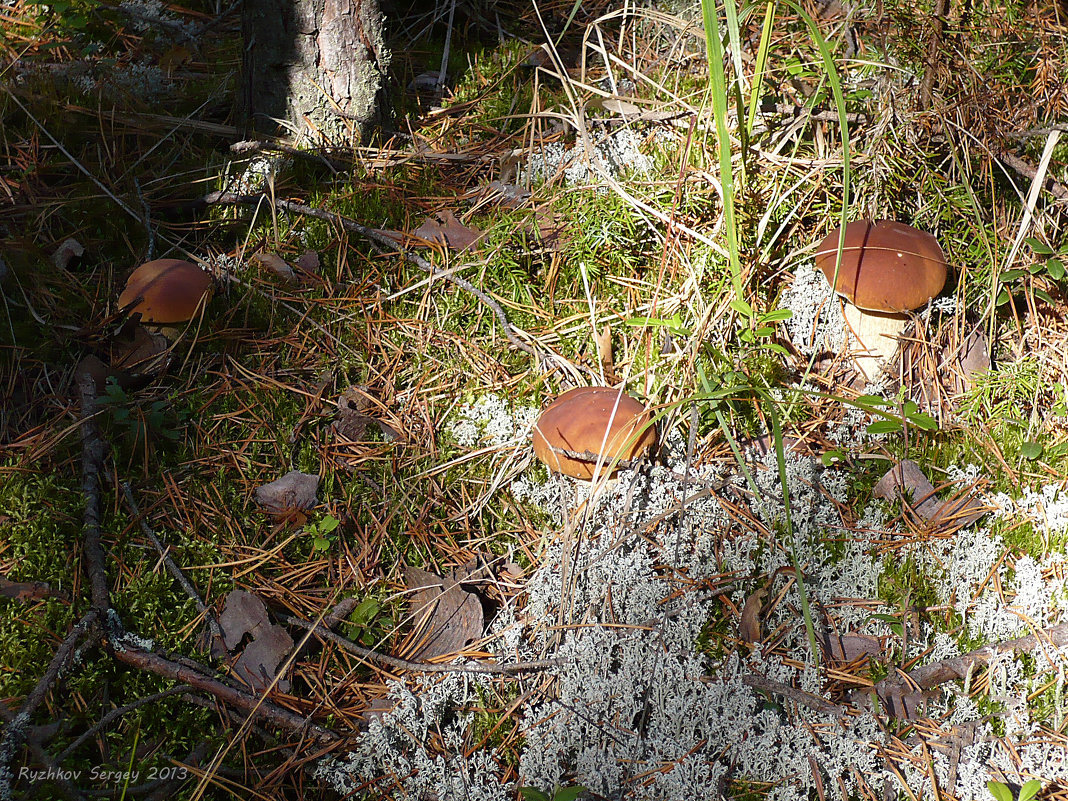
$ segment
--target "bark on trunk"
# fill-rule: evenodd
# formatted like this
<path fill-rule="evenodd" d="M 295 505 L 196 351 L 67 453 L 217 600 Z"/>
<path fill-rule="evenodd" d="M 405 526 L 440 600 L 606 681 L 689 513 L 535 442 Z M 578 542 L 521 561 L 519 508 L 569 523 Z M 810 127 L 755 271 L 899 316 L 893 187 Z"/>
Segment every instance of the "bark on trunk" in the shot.
<path fill-rule="evenodd" d="M 242 14 L 243 42 L 241 115 L 248 129 L 302 138 L 317 144 L 350 146 L 358 144 L 376 118 L 378 97 L 390 57 L 383 40 L 383 25 L 378 0 L 244 0 Z"/>

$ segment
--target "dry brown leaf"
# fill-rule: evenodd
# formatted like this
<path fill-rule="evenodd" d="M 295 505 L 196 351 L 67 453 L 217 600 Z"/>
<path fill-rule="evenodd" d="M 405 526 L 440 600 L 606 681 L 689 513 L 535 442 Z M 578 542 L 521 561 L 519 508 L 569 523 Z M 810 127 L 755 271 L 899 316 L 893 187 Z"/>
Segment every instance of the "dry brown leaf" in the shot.
<path fill-rule="evenodd" d="M 367 428 L 373 425 L 379 429 L 385 442 L 403 441 L 403 436 L 394 428 L 380 419 L 369 414 L 377 406 L 365 387 L 353 386 L 346 390 L 338 400 L 338 410 L 331 427 L 338 438 L 350 442 L 367 441 Z"/>
<path fill-rule="evenodd" d="M 293 284 L 298 282 L 297 276 L 292 268 L 286 261 L 276 254 L 267 252 L 259 252 L 252 256 L 252 260 L 271 271 L 275 276 L 287 283 Z"/>
<path fill-rule="evenodd" d="M 901 498 L 908 501 L 912 509 L 924 520 L 930 520 L 941 506 L 941 502 L 935 494 L 935 490 L 917 463 L 911 460 L 903 460 L 887 472 L 874 488 L 874 493 L 877 497 L 892 501 Z"/>
<path fill-rule="evenodd" d="M 321 264 L 319 254 L 313 251 L 307 251 L 298 258 L 295 263 L 298 268 L 307 274 L 314 277 L 318 277 Z"/>
<path fill-rule="evenodd" d="M 255 489 L 255 500 L 273 515 L 282 516 L 295 511 L 310 509 L 318 503 L 317 490 L 320 479 L 318 475 L 307 474 L 294 470 L 274 481 Z"/>
<path fill-rule="evenodd" d="M 911 510 L 923 520 L 936 525 L 943 525 L 959 528 L 975 522 L 988 512 L 989 508 L 969 493 L 964 492 L 945 502 L 941 501 L 919 465 L 911 460 L 905 460 L 891 468 L 875 486 L 874 493 L 877 497 L 892 501 L 902 497 L 908 500 Z"/>
<path fill-rule="evenodd" d="M 552 212 L 540 207 L 535 212 L 536 235 L 539 247 L 542 252 L 553 253 L 562 252 L 569 241 L 566 235 L 569 224 L 565 216 L 557 212 Z"/>
<path fill-rule="evenodd" d="M 129 320 L 109 342 L 109 364 L 114 370 L 126 372 L 132 377 L 155 378 L 164 373 L 170 362 L 171 352 L 168 340 L 163 334 L 151 332 L 134 320 Z"/>
<path fill-rule="evenodd" d="M 518 208 L 526 203 L 531 198 L 531 193 L 528 189 L 500 180 L 492 180 L 486 187 L 486 194 L 502 205 L 512 208 Z"/>
<path fill-rule="evenodd" d="M 410 596 L 413 616 L 418 623 L 411 640 L 415 645 L 405 658 L 427 661 L 443 655 L 457 653 L 481 638 L 484 624 L 482 605 L 477 595 L 463 590 L 455 577 L 443 579 L 430 572 L 409 566 L 404 569 L 406 586 L 415 591 Z M 471 576 L 464 576 L 460 580 L 468 580 Z"/>
<path fill-rule="evenodd" d="M 219 625 L 222 630 L 226 649 L 234 651 L 246 635 L 251 634 L 254 638 L 260 629 L 269 625 L 266 607 L 261 599 L 255 595 L 241 590 L 234 590 L 227 597 L 224 610 L 219 619 Z"/>
<path fill-rule="evenodd" d="M 442 244 L 453 250 L 462 251 L 469 249 L 477 243 L 482 236 L 481 232 L 476 229 L 466 226 L 447 208 L 429 217 L 410 235 L 431 243 Z"/>
<path fill-rule="evenodd" d="M 129 376 L 123 372 L 114 370 L 97 357 L 93 355 L 86 355 L 78 363 L 75 369 L 75 377 L 88 374 L 93 381 L 98 395 L 103 395 L 106 391 L 108 379 L 115 378 L 118 385 L 121 389 L 126 390 L 132 388 L 132 382 Z"/>
<path fill-rule="evenodd" d="M 973 385 L 975 377 L 991 370 L 991 361 L 987 339 L 982 329 L 976 329 L 957 347 L 948 346 L 943 349 L 941 355 L 941 368 L 948 372 L 947 381 L 949 388 L 959 394 L 969 389 Z"/>
<path fill-rule="evenodd" d="M 269 622 L 266 606 L 257 595 L 241 590 L 234 590 L 227 597 L 224 610 L 218 621 L 223 634 L 223 642 L 227 651 L 234 652 L 247 635 L 253 638 L 241 653 L 232 668 L 235 675 L 255 689 L 262 690 L 272 682 L 280 664 L 292 649 L 294 644 L 290 635 L 282 628 Z M 283 692 L 289 691 L 289 682 L 280 679 L 276 686 Z M 226 654 L 215 653 L 221 658 Z"/>
<path fill-rule="evenodd" d="M 53 254 L 52 259 L 54 264 L 58 269 L 63 270 L 69 266 L 70 262 L 82 256 L 85 251 L 84 247 L 74 238 L 68 238 L 62 242 Z"/>
<path fill-rule="evenodd" d="M 849 663 L 866 656 L 877 656 L 883 653 L 883 644 L 880 638 L 870 635 L 855 633 L 837 634 L 831 633 L 824 638 L 825 653 L 833 660 L 838 662 Z"/>
<path fill-rule="evenodd" d="M 374 697 L 362 713 L 362 718 L 359 727 L 362 731 L 367 731 L 372 721 L 377 720 L 381 723 L 385 715 L 393 710 L 395 706 L 395 702 L 388 698 L 378 697 Z"/>
<path fill-rule="evenodd" d="M 174 45 L 164 52 L 159 58 L 158 66 L 169 75 L 175 70 L 189 63 L 193 60 L 193 54 L 187 47 L 180 45 Z"/>
<path fill-rule="evenodd" d="M 0 597 L 24 602 L 25 601 L 41 599 L 49 597 L 63 597 L 63 594 L 53 591 L 48 583 L 39 581 L 27 582 L 16 582 L 0 577 Z"/>
<path fill-rule="evenodd" d="M 739 640 L 753 644 L 762 641 L 760 612 L 769 590 L 769 585 L 765 585 L 751 594 L 746 600 L 741 611 L 739 627 Z"/>
<path fill-rule="evenodd" d="M 937 689 L 933 690 L 924 690 L 920 688 L 903 685 L 896 685 L 891 687 L 886 691 L 879 694 L 879 698 L 885 713 L 894 718 L 901 720 L 911 720 L 926 716 L 926 701 L 932 697 L 936 697 L 940 694 Z"/>
<path fill-rule="evenodd" d="M 262 690 L 270 686 L 276 675 L 279 667 L 293 648 L 294 642 L 286 630 L 277 625 L 269 625 L 258 631 L 253 641 L 247 645 L 234 664 L 232 670 L 236 676 L 256 690 Z M 280 692 L 288 692 L 291 683 L 284 679 L 279 679 L 275 685 Z"/>

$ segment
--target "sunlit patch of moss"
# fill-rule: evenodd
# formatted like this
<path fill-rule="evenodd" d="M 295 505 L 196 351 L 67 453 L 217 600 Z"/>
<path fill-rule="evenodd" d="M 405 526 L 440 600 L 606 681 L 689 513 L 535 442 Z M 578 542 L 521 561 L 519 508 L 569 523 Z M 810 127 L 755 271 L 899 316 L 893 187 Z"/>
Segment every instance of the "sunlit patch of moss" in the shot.
<path fill-rule="evenodd" d="M 463 75 L 454 87 L 447 106 L 477 102 L 474 114 L 467 121 L 475 135 L 484 137 L 498 133 L 516 133 L 525 123 L 524 115 L 530 110 L 533 98 L 533 90 L 529 75 L 530 69 L 522 64 L 531 50 L 530 45 L 514 40 L 500 46 L 469 54 Z"/>

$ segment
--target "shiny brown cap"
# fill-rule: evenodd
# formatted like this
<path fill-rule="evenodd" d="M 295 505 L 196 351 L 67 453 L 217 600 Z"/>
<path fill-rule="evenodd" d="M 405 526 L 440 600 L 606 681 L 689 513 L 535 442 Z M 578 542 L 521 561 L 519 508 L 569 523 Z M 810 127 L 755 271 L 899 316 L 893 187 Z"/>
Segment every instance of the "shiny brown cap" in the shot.
<path fill-rule="evenodd" d="M 542 413 L 532 431 L 535 455 L 553 471 L 588 480 L 594 478 L 599 456 L 604 470 L 616 459 L 632 460 L 654 448 L 657 441 L 656 429 L 651 420 L 651 414 L 642 403 L 616 389 L 605 387 L 588 387 L 569 390 L 552 402 Z"/>
<path fill-rule="evenodd" d="M 135 269 L 129 277 L 125 288 L 119 297 L 119 307 L 124 307 L 142 298 L 130 311 L 141 313 L 143 322 L 151 324 L 171 324 L 184 322 L 192 318 L 205 298 L 212 290 L 212 276 L 196 265 L 189 262 L 175 259 L 160 259 L 148 262 Z"/>
<path fill-rule="evenodd" d="M 943 290 L 947 275 L 946 257 L 934 236 L 904 224 L 885 221 L 857 221 L 846 225 L 844 246 L 836 283 L 834 283 L 836 254 L 838 246 L 840 227 L 833 230 L 820 244 L 815 257 L 816 262 L 836 291 L 862 309 L 880 312 L 907 312 L 921 307 Z"/>

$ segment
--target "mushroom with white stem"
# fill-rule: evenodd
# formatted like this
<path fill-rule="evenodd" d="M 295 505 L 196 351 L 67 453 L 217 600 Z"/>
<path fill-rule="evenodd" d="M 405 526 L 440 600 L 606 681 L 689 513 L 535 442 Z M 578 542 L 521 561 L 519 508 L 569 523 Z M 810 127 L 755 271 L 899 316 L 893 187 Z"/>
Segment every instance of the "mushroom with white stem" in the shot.
<path fill-rule="evenodd" d="M 899 222 L 862 220 L 847 224 L 840 263 L 836 265 L 841 228 L 835 228 L 819 245 L 814 259 L 836 292 L 844 298 L 844 313 L 847 324 L 864 351 L 854 358 L 861 372 L 870 380 L 877 376 L 885 363 L 897 353 L 898 340 L 908 321 L 908 313 L 923 306 L 942 291 L 947 275 L 945 255 L 934 236 Z"/>
<path fill-rule="evenodd" d="M 614 474 L 622 462 L 630 463 L 654 449 L 657 443 L 657 432 L 650 412 L 642 403 L 617 389 L 606 387 L 584 387 L 569 390 L 558 397 L 543 411 L 533 429 L 534 454 L 553 471 L 584 480 Z"/>

